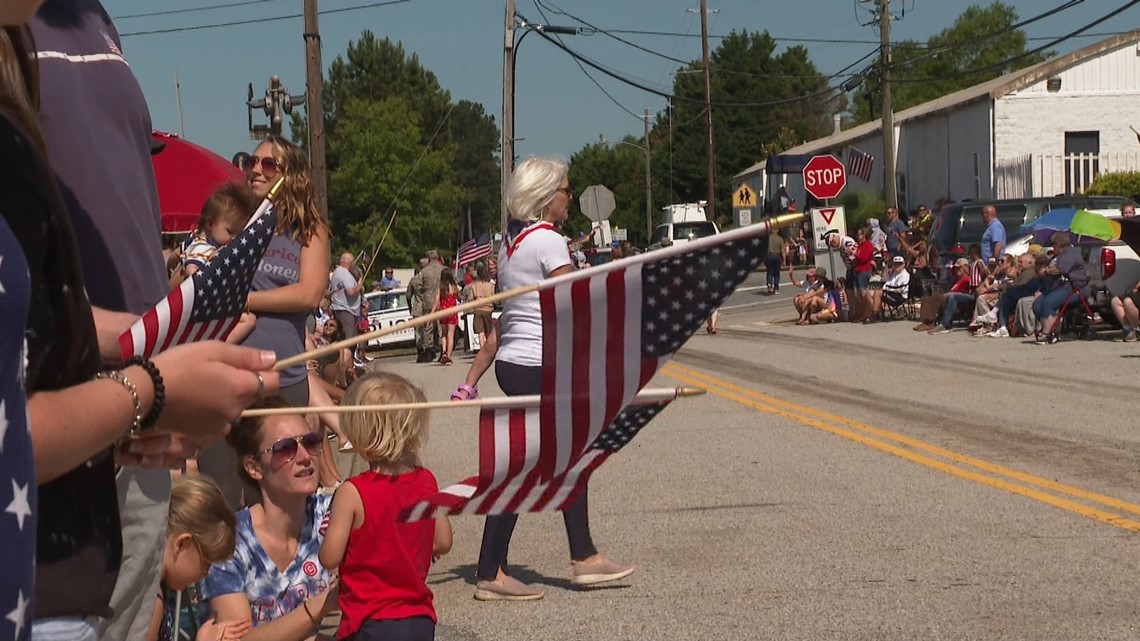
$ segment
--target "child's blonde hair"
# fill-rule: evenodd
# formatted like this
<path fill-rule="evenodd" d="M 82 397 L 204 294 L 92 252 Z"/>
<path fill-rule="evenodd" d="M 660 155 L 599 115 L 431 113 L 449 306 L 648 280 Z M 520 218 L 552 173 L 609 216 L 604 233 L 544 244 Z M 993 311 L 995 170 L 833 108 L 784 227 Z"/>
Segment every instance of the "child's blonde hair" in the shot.
<path fill-rule="evenodd" d="M 350 413 L 342 416 L 342 429 L 357 451 L 370 463 L 393 464 L 410 461 L 413 456 L 420 453 L 426 441 L 429 411 L 420 409 L 416 410 L 406 410 Z M 384 372 L 373 372 L 359 379 L 349 387 L 341 404 L 347 406 L 390 404 L 423 403 L 427 401 L 423 390 L 401 376 Z"/>
<path fill-rule="evenodd" d="M 219 187 L 204 204 L 201 213 L 198 224 L 198 231 L 203 232 L 216 222 L 224 222 L 231 230 L 240 231 L 248 223 L 259 203 L 249 186 L 244 183 L 231 182 Z"/>
<path fill-rule="evenodd" d="M 204 560 L 212 564 L 225 562 L 234 554 L 236 543 L 236 520 L 235 515 L 216 483 L 206 477 L 191 477 L 179 480 L 173 485 L 169 506 L 168 535 L 190 534 L 199 549 Z"/>

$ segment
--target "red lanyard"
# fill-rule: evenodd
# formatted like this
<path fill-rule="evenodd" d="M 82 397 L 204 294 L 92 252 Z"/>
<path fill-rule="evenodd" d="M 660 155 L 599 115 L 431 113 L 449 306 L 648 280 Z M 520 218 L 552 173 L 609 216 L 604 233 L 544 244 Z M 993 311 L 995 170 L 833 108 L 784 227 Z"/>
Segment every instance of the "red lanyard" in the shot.
<path fill-rule="evenodd" d="M 547 229 L 554 230 L 554 226 L 548 222 L 539 222 L 529 226 L 525 229 L 511 242 L 507 246 L 507 254 L 508 258 L 511 257 L 523 240 L 531 233 L 539 229 Z"/>

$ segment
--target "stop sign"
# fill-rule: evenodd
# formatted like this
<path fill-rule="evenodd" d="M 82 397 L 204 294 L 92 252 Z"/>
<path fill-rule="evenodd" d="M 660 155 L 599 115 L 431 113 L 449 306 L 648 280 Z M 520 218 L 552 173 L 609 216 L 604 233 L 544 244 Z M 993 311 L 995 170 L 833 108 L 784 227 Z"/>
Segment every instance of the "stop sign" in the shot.
<path fill-rule="evenodd" d="M 842 191 L 846 184 L 846 176 L 845 169 L 842 163 L 831 154 L 813 156 L 805 166 L 803 171 L 805 190 L 816 198 L 822 200 L 834 198 Z"/>

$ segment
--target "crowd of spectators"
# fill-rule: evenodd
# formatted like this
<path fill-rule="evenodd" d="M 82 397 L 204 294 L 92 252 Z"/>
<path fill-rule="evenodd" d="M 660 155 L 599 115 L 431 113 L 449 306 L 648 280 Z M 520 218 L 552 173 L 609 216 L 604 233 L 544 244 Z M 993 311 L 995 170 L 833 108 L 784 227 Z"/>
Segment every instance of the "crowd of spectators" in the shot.
<path fill-rule="evenodd" d="M 1007 233 L 992 206 L 983 207 L 982 214 L 986 227 L 980 243 L 942 253 L 927 242 L 932 214 L 921 204 L 906 225 L 894 208 L 887 209 L 885 227 L 873 218 L 855 231 L 855 237 L 834 235 L 828 239 L 846 274 L 829 281 L 825 269 L 809 266 L 803 281 L 797 279 L 794 267 L 788 273 L 797 292 L 793 300 L 798 325 L 845 321 L 867 324 L 902 318 L 919 321 L 912 329 L 935 335 L 950 334 L 960 324 L 973 336 L 999 338 L 1031 335 L 1040 345 L 1057 343 L 1060 311 L 1080 310 L 1091 324 L 1096 313 L 1086 306 L 1095 285 L 1079 247 L 1073 246 L 1069 232 L 1055 232 L 1047 245 L 1030 244 L 1026 252 L 1016 256 L 1008 252 Z M 1123 330 L 1119 341 L 1134 342 L 1140 329 L 1140 283 L 1132 284 L 1123 295 L 1111 298 L 1111 309 Z M 782 241 L 771 241 L 769 262 L 780 263 Z M 1135 216 L 1135 205 L 1129 202 L 1120 209 L 1123 217 Z"/>

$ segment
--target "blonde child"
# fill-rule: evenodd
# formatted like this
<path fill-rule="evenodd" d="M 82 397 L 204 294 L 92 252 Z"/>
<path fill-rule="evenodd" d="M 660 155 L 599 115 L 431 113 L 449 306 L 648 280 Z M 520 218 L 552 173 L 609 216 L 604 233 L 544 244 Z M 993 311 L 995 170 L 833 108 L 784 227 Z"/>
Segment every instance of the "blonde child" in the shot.
<path fill-rule="evenodd" d="M 156 610 L 148 640 L 169 641 L 176 638 L 174 627 L 174 604 L 165 600 L 163 591 L 181 592 L 190 585 L 204 579 L 213 563 L 222 563 L 233 555 L 236 543 L 235 516 L 218 487 L 212 480 L 202 477 L 182 479 L 174 484 L 171 493 L 166 541 L 163 558 L 160 592 L 157 597 Z M 220 622 L 210 619 L 198 628 L 197 641 L 212 641 L 239 640 L 252 629 L 250 621 Z"/>
<path fill-rule="evenodd" d="M 228 183 L 217 190 L 206 202 L 203 207 L 196 232 L 187 238 L 182 248 L 182 279 L 188 278 L 208 264 L 222 247 L 243 230 L 257 206 L 256 199 L 249 187 L 243 183 Z"/>
<path fill-rule="evenodd" d="M 421 465 L 420 455 L 427 436 L 428 413 L 425 409 L 345 414 L 341 426 L 359 454 L 369 462 L 370 469 L 342 484 L 334 496 L 329 524 L 319 555 L 320 563 L 329 570 L 340 568 L 339 603 L 342 613 L 336 639 L 415 641 L 434 639 L 436 617 L 432 593 L 424 581 L 434 557 L 449 552 L 453 535 L 447 518 L 410 523 L 399 522 L 400 512 L 439 490 L 433 474 Z M 345 394 L 344 406 L 427 402 L 423 391 L 404 378 L 390 373 L 371 373 L 356 381 Z"/>

